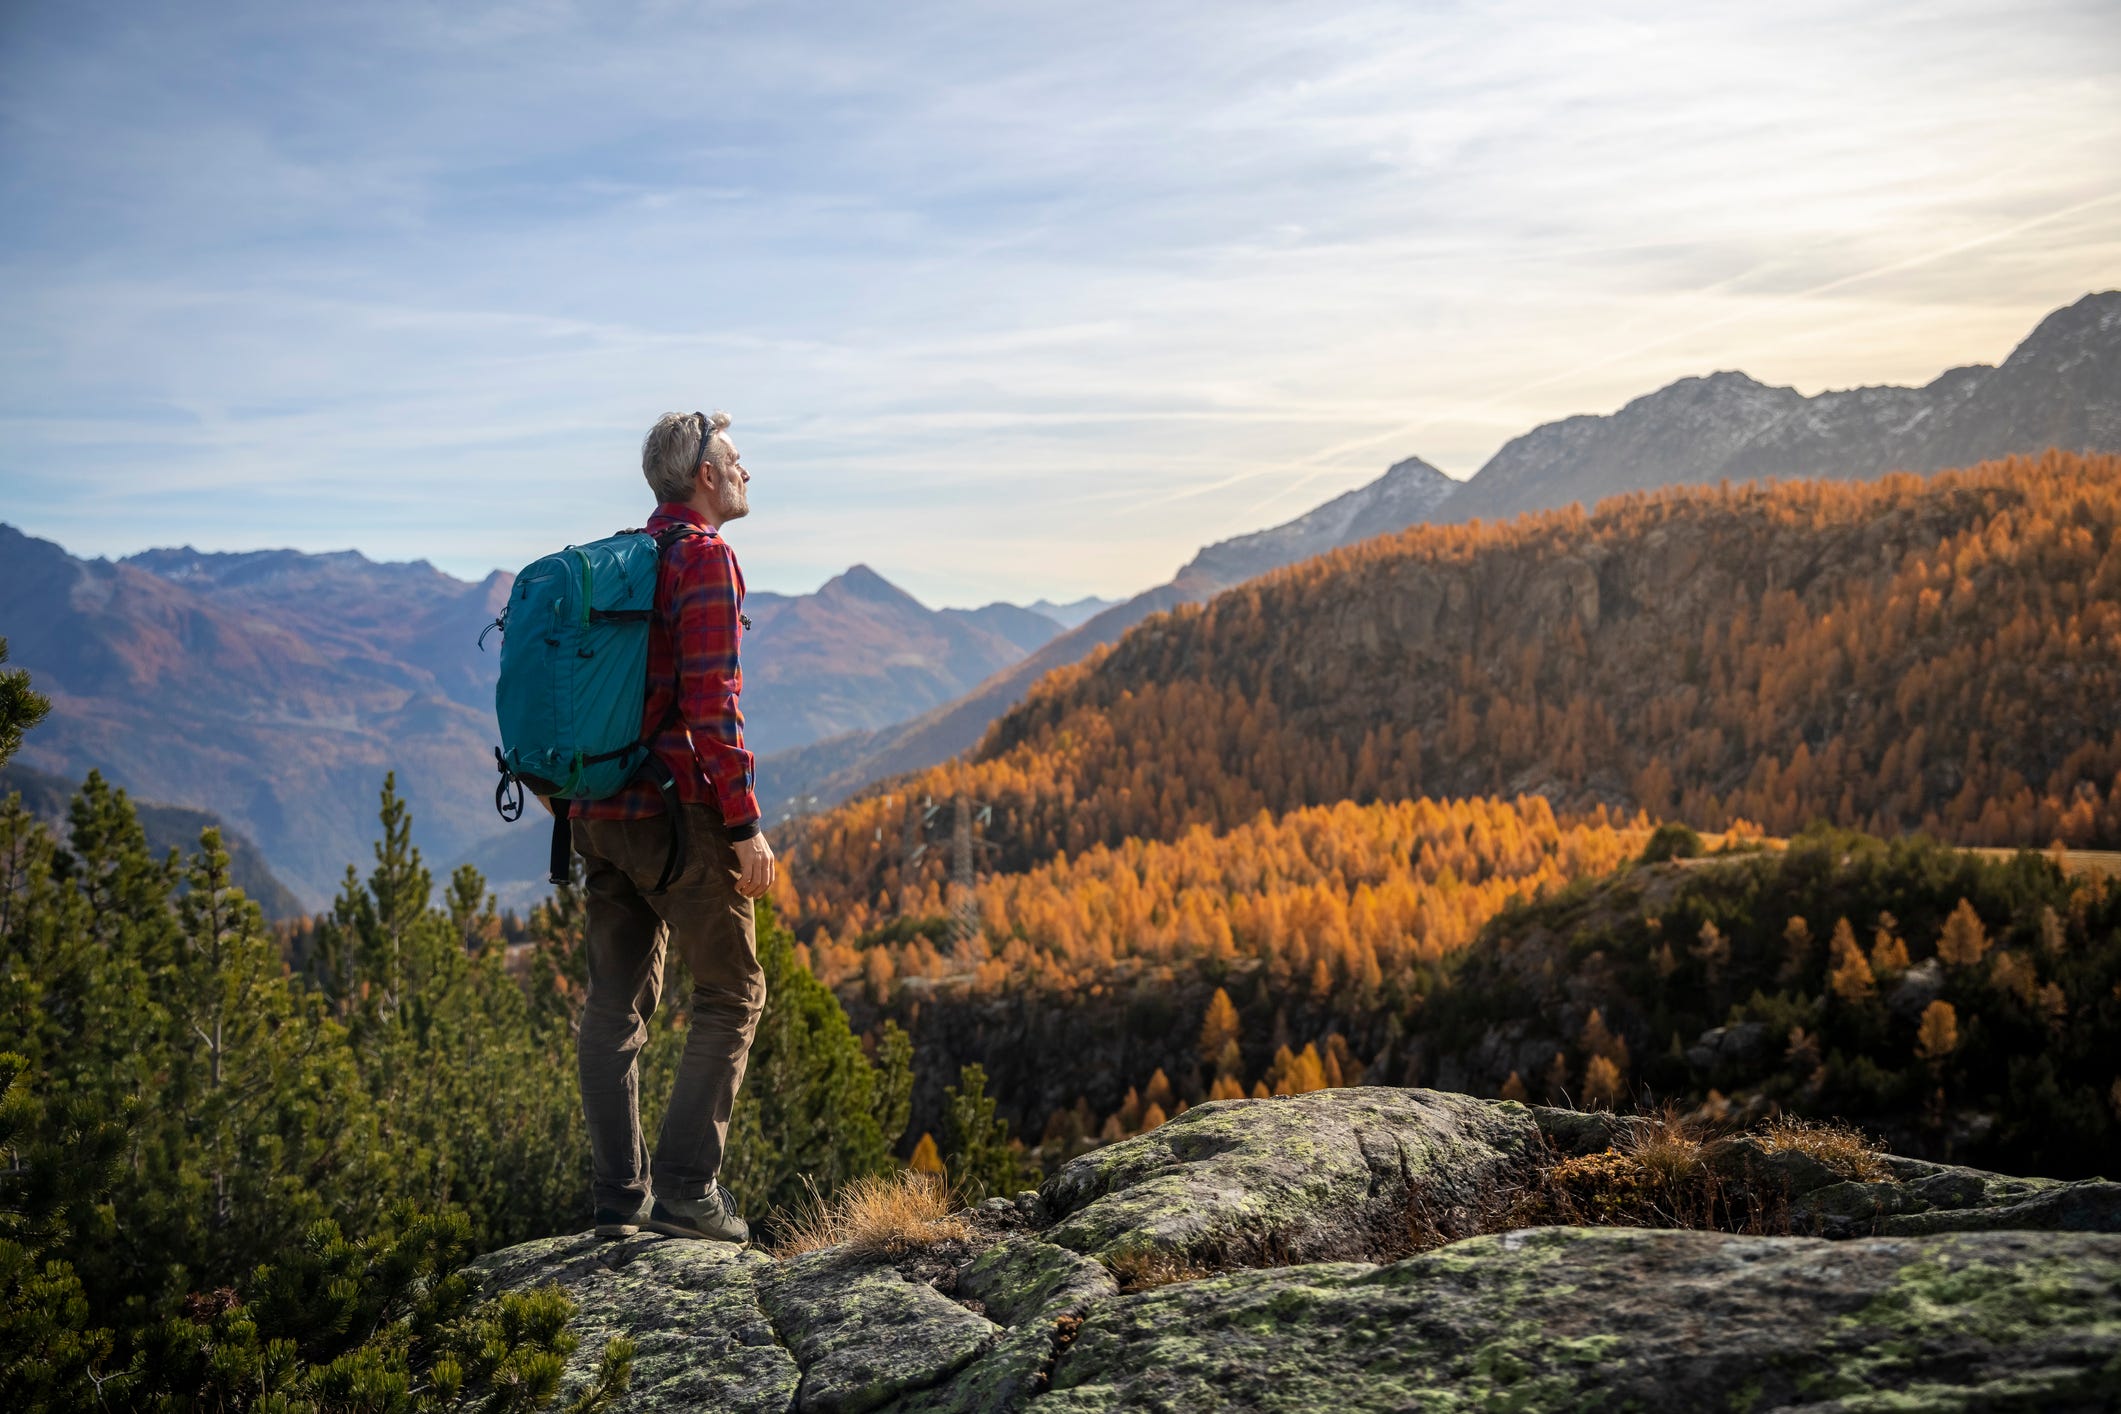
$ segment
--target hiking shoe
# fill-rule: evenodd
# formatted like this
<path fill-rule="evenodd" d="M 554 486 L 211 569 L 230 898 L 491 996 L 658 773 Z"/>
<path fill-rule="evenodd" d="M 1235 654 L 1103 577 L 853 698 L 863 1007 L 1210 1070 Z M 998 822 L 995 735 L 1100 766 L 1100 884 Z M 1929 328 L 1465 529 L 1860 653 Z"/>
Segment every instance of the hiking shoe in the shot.
<path fill-rule="evenodd" d="M 737 1214 L 734 1203 L 726 1188 L 716 1182 L 707 1193 L 697 1198 L 657 1198 L 645 1223 L 650 1230 L 674 1237 L 723 1241 L 740 1244 L 748 1242 L 749 1225 Z"/>
<path fill-rule="evenodd" d="M 643 1216 L 644 1204 L 642 1208 L 622 1210 L 600 1206 L 595 1211 L 595 1236 L 602 1238 L 621 1238 L 636 1235 Z"/>

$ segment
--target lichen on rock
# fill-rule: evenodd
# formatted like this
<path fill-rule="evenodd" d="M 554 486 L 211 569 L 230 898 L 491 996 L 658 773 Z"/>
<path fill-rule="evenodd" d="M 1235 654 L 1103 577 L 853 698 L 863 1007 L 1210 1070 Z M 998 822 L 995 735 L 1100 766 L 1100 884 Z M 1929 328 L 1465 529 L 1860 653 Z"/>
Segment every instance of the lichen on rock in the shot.
<path fill-rule="evenodd" d="M 987 1348 L 999 1334 L 999 1327 L 924 1283 L 910 1280 L 886 1259 L 854 1257 L 834 1248 L 789 1259 L 760 1277 L 760 1300 L 803 1374 L 794 1407 L 803 1414 L 862 1414 L 943 1381 Z"/>
<path fill-rule="evenodd" d="M 1743 1406 L 1758 1412 L 1838 1397 L 1845 1407 L 1976 1408 L 2001 1391 L 2035 1391 L 2065 1407 L 2101 1407 L 2121 1334 L 2121 1238 L 2020 1234 L 1969 1234 L 1927 1239 L 1817 1240 L 1627 1229 L 1540 1229 L 1476 1238 L 1384 1267 L 1338 1264 L 1233 1273 L 1120 1299 L 1098 1308 L 1054 1369 L 1051 1394 L 1028 1406 L 1039 1414 L 1140 1409 L 1338 1411 L 1624 1408 L 1685 1411 Z M 1930 1396 L 1908 1404 L 1864 1401 L 1920 1386 Z"/>
<path fill-rule="evenodd" d="M 487 1296 L 557 1283 L 577 1305 L 572 1327 L 581 1340 L 562 1379 L 565 1390 L 577 1390 L 593 1378 L 601 1351 L 610 1337 L 624 1336 L 635 1344 L 633 1373 L 624 1408 L 642 1414 L 711 1409 L 736 1414 L 784 1414 L 796 1392 L 799 1374 L 795 1359 L 783 1348 L 757 1299 L 756 1279 L 775 1265 L 765 1254 L 718 1243 L 676 1241 L 649 1234 L 609 1242 L 586 1234 L 527 1243 L 485 1256 L 473 1264 Z"/>
<path fill-rule="evenodd" d="M 1541 1139 L 1528 1108 L 1431 1090 L 1356 1087 L 1267 1100 L 1231 1100 L 1202 1105 L 1144 1135 L 1094 1151 L 1065 1165 L 1040 1191 L 1044 1209 L 1055 1221 L 1047 1240 L 1096 1257 L 1147 1249 L 1230 1262 L 1372 1258 L 1410 1250 L 1405 1214 L 1415 1199 L 1439 1209 L 1479 1206 L 1497 1181 L 1518 1171 Z"/>

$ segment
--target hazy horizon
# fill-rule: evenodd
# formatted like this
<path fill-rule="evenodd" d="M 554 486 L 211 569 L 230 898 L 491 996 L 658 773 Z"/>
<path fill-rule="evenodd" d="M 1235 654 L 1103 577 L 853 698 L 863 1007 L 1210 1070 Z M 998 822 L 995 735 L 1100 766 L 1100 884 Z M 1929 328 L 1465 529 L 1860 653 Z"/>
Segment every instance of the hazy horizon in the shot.
<path fill-rule="evenodd" d="M 258 6 L 89 5 L 0 16 L 0 368 L 0 518 L 91 557 L 158 547 L 348 549 L 473 577 L 640 519 L 639 436 L 661 410 L 723 406 L 756 477 L 753 517 L 732 532 L 753 588 L 799 594 L 860 561 L 933 606 L 1125 596 L 1167 578 L 1200 545 L 1286 520 L 1413 454 L 1464 478 L 1509 438 L 1560 416 L 1608 412 L 1677 378 L 1730 369 L 1801 390 L 1927 382 L 1953 365 L 1999 362 L 2046 312 L 2121 281 L 2121 17 L 2099 4 L 1795 5 L 1743 16 L 1646 6 L 1219 7 L 1213 14 L 1111 6 L 783 10 L 742 4 L 615 13 L 567 5 L 315 14 Z"/>

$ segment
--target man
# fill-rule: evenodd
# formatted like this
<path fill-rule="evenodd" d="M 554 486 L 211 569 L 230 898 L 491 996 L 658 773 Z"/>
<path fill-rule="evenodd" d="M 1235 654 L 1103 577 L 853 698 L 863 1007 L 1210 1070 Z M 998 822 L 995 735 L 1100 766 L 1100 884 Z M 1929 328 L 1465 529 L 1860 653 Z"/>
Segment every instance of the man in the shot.
<path fill-rule="evenodd" d="M 642 778 L 610 798 L 571 803 L 573 838 L 585 870 L 588 993 L 578 1038 L 579 1075 L 592 1153 L 597 1234 L 629 1236 L 642 1224 L 669 1236 L 744 1242 L 750 1233 L 719 1177 L 730 1118 L 766 993 L 756 954 L 753 902 L 772 886 L 776 860 L 759 827 L 751 754 L 744 749 L 740 708 L 743 577 L 720 528 L 748 513 L 748 475 L 726 434 L 726 414 L 664 414 L 643 442 L 642 470 L 659 503 L 646 528 L 652 533 L 681 529 L 662 552 L 649 651 L 649 680 L 643 731 L 674 776 L 688 823 L 689 854 L 682 872 L 663 894 L 654 894 L 672 828 L 654 785 Z M 639 1123 L 637 1058 L 660 998 L 667 941 L 674 944 L 692 979 L 690 1026 L 651 1167 Z"/>

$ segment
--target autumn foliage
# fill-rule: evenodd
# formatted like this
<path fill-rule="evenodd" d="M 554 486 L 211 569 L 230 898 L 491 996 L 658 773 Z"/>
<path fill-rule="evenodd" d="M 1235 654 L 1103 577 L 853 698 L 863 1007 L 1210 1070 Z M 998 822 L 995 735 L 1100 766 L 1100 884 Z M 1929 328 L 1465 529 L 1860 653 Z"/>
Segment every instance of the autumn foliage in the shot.
<path fill-rule="evenodd" d="M 1260 815 L 1335 802 L 1539 793 L 1567 812 L 1603 807 L 1719 829 L 1742 817 L 1785 835 L 1818 818 L 1885 836 L 1917 829 L 1959 843 L 2099 848 L 2121 842 L 2121 597 L 2121 457 L 2047 453 L 1935 476 L 1666 490 L 1494 524 L 1418 527 L 1306 562 L 1141 624 L 1106 653 L 1044 678 L 970 756 L 882 787 L 811 822 L 795 863 L 804 919 L 845 935 L 859 907 L 880 918 L 944 885 L 945 851 L 908 863 L 906 811 L 962 793 L 993 805 L 991 865 L 1012 871 L 1130 840 L 1173 840 L 1197 826 L 1229 831 Z"/>
<path fill-rule="evenodd" d="M 1506 903 L 1611 870 L 1638 851 L 1649 830 L 1643 821 L 1620 826 L 1602 817 L 1564 823 L 1541 798 L 1337 804 L 1257 819 L 1220 835 L 1198 826 L 1170 841 L 1134 840 L 1057 858 L 1020 873 L 989 875 L 976 885 L 980 931 L 956 947 L 923 931 L 864 932 L 885 921 L 866 903 L 856 903 L 838 920 L 844 935 L 822 926 L 810 942 L 809 964 L 827 984 L 860 983 L 883 995 L 905 979 L 956 979 L 976 989 L 1024 988 L 1064 998 L 1143 966 L 1221 972 L 1239 964 L 1262 968 L 1272 990 L 1363 1007 L 1409 993 L 1416 974 L 1462 948 Z M 1212 1074 L 1236 1040 L 1235 1017 L 1226 995 L 1202 1027 L 1203 1059 Z M 943 894 L 931 881 L 903 903 L 915 915 L 941 913 Z"/>

